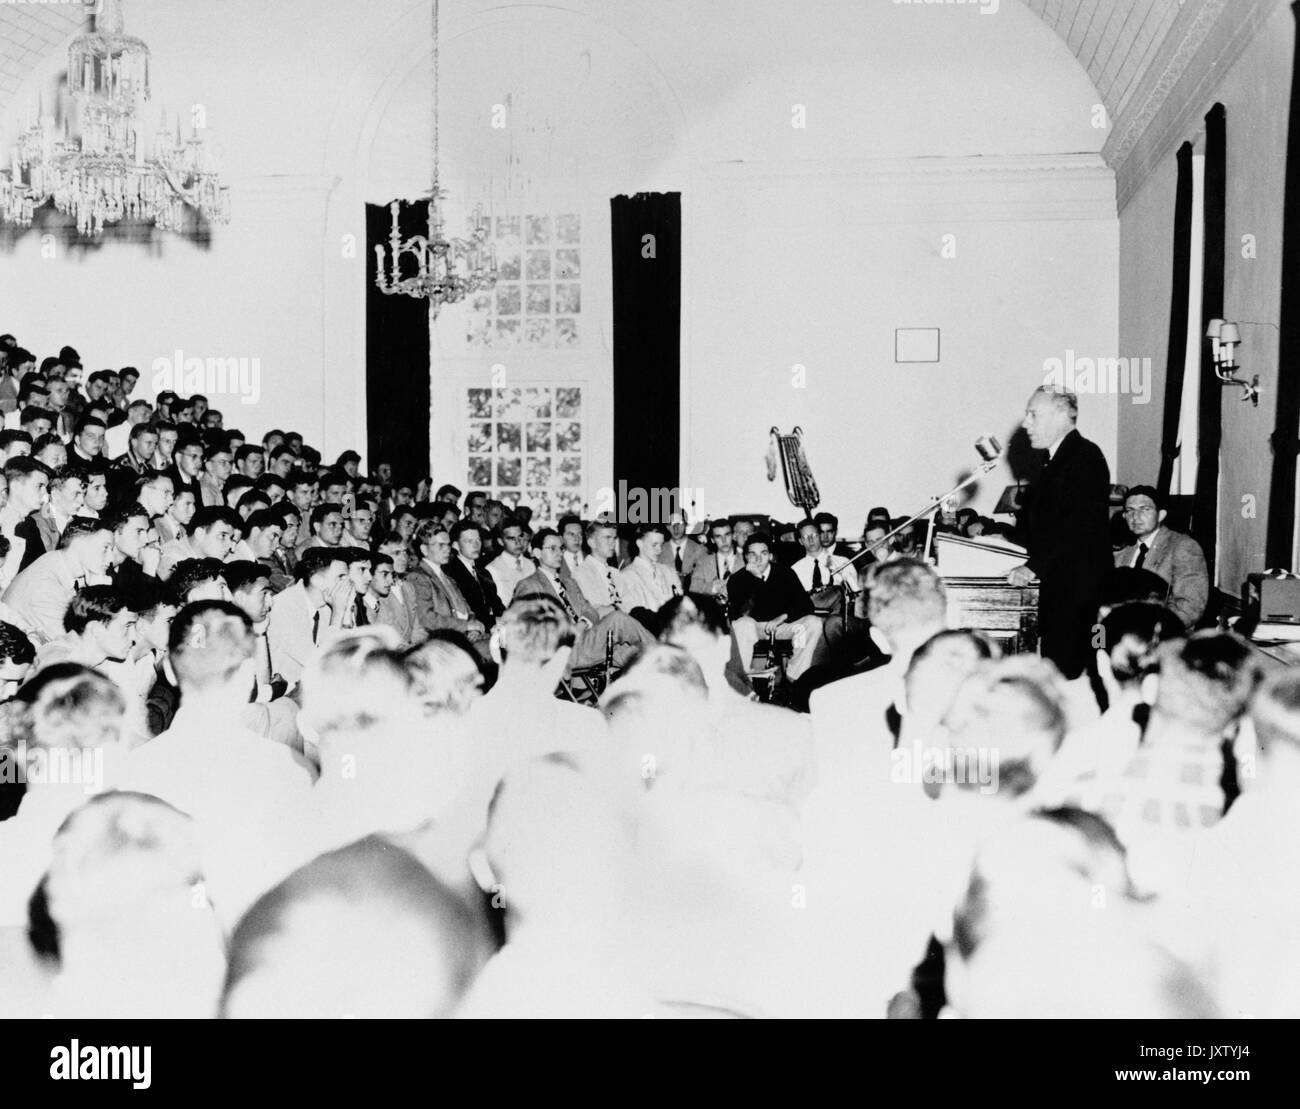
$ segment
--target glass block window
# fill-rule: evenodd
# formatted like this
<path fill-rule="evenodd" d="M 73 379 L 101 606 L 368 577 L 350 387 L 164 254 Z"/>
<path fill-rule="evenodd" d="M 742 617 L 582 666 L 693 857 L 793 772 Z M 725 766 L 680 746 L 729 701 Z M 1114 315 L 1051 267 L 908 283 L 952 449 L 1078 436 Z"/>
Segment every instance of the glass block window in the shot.
<path fill-rule="evenodd" d="M 521 504 L 532 506 L 535 524 L 552 521 L 569 512 L 581 513 L 584 499 L 583 475 L 584 445 L 583 399 L 581 386 L 531 386 L 500 389 L 474 387 L 467 390 L 467 480 L 469 489 L 484 489 L 511 508 Z"/>
<path fill-rule="evenodd" d="M 579 345 L 582 303 L 581 217 L 577 214 L 500 216 L 494 222 L 494 240 L 499 274 L 496 288 L 476 295 L 469 306 L 467 344 L 472 349 L 495 350 L 518 348 L 565 349 Z"/>

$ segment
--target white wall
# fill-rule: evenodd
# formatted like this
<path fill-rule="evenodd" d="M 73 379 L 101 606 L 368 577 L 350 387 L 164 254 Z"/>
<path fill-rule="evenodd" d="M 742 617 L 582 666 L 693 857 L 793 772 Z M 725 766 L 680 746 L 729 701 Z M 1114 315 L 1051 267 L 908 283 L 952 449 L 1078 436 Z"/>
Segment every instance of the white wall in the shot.
<path fill-rule="evenodd" d="M 1005 0 L 994 17 L 976 7 L 834 1 L 809 7 L 770 0 L 569 1 L 564 6 L 451 1 L 444 6 L 443 148 L 451 194 L 527 200 L 582 188 L 584 211 L 603 212 L 614 193 L 680 189 L 684 205 L 683 483 L 704 488 L 717 508 L 779 510 L 785 496 L 761 471 L 769 426 L 803 424 L 824 503 L 855 527 L 869 505 L 884 499 L 898 512 L 949 486 L 981 432 L 1008 433 L 1046 358 L 1073 351 L 1115 354 L 1118 251 L 1112 177 L 1096 157 L 1107 133 L 1091 127 L 1096 91 L 1061 41 L 1021 5 Z M 364 245 L 363 204 L 423 190 L 428 173 L 428 5 L 421 0 L 300 0 L 269 5 L 256 0 L 134 0 L 127 29 L 147 39 L 155 55 L 155 100 L 174 110 L 201 101 L 235 187 L 235 221 L 216 230 L 210 250 L 168 238 L 156 253 L 129 243 L 43 261 L 35 235 L 0 257 L 4 327 L 46 350 L 71 341 L 95 364 L 148 363 L 173 351 L 261 358 L 264 396 L 232 420 L 252 433 L 291 423 L 332 453 L 365 439 L 363 262 L 346 237 Z M 492 359 L 448 359 L 434 370 L 434 474 L 455 478 L 462 462 L 453 418 L 439 416 L 438 396 L 487 372 Z M 893 367 L 893 329 L 901 325 L 943 328 L 943 361 L 937 366 Z M 1115 457 L 1114 398 L 1084 398 L 1084 430 Z M 594 388 L 608 390 L 608 303 L 590 302 L 601 340 L 582 359 Z M 596 484 L 612 453 L 608 425 L 587 460 Z M 460 321 L 445 313 L 436 350 L 451 351 Z M 489 126 L 495 103 L 513 109 L 506 132 Z M 791 365 L 807 366 L 807 389 L 791 389 Z M 938 256 L 945 234 L 956 235 L 956 258 Z M 807 126 L 791 126 L 798 105 Z"/>
<path fill-rule="evenodd" d="M 1218 584 L 1225 592 L 1237 594 L 1246 574 L 1264 569 L 1271 454 L 1268 439 L 1273 429 L 1276 398 L 1282 233 L 1288 104 L 1295 37 L 1293 15 L 1280 3 L 1240 57 L 1211 85 L 1197 91 L 1196 128 L 1176 139 L 1193 141 L 1203 150 L 1203 117 L 1217 100 L 1225 104 L 1227 141 L 1225 313 L 1240 324 L 1243 341 L 1238 356 L 1246 378 L 1261 375 L 1262 396 L 1259 408 L 1241 402 L 1238 388 L 1223 389 Z M 1152 403 L 1144 408 L 1120 404 L 1120 479 L 1128 484 L 1153 481 L 1158 473 L 1170 295 L 1176 164 L 1172 150 L 1121 213 L 1120 333 L 1123 349 L 1148 354 L 1159 371 Z M 1253 236 L 1249 251 L 1242 236 Z"/>

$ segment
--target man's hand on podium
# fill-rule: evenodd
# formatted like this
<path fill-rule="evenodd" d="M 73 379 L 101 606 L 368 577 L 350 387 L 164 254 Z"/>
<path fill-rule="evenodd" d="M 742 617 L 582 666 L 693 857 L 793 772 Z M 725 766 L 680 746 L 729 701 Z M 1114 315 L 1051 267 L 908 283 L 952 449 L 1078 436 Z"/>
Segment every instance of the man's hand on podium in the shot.
<path fill-rule="evenodd" d="M 1027 586 L 1036 582 L 1037 578 L 1033 571 L 1026 565 L 1022 564 L 1009 571 L 1006 577 L 1008 583 L 1017 587 Z"/>

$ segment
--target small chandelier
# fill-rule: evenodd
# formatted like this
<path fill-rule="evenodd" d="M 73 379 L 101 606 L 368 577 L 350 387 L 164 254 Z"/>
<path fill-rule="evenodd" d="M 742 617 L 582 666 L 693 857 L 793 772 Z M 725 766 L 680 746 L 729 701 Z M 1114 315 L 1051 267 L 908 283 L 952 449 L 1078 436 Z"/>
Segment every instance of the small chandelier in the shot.
<path fill-rule="evenodd" d="M 468 239 L 450 239 L 445 238 L 441 204 L 446 195 L 440 187 L 439 134 L 439 63 L 438 0 L 433 0 L 433 21 L 432 182 L 428 203 L 428 234 L 403 238 L 399 224 L 400 201 L 393 201 L 389 208 L 392 222 L 387 255 L 382 245 L 375 245 L 377 289 L 386 294 L 400 294 L 429 300 L 431 316 L 436 317 L 442 305 L 462 301 L 467 294 L 493 287 L 497 280 L 495 252 L 489 240 L 489 223 L 479 204 L 474 211 Z M 403 276 L 401 262 L 404 254 L 415 258 L 416 273 Z"/>
<path fill-rule="evenodd" d="M 141 39 L 125 34 L 120 0 L 105 0 L 103 14 L 96 17 L 95 31 L 77 37 L 69 48 L 68 89 L 79 110 L 80 135 L 71 138 L 66 118 L 61 137 L 48 132 L 38 117 L 19 138 L 8 173 L 0 171 L 0 220 L 30 226 L 35 209 L 52 200 L 57 210 L 74 217 L 79 234 L 99 234 L 105 225 L 127 218 L 147 220 L 163 230 L 180 230 L 186 205 L 195 209 L 209 222 L 229 221 L 229 192 L 210 168 L 196 127 L 189 141 L 163 124 L 155 135 L 152 158 L 146 158 L 140 108 L 149 98 L 149 48 Z"/>

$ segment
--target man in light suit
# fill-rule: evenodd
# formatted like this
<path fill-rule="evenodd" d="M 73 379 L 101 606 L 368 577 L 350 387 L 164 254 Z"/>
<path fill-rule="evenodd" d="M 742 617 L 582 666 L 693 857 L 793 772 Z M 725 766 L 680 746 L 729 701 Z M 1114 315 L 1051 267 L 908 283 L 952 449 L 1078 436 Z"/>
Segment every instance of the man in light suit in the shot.
<path fill-rule="evenodd" d="M 465 635 L 484 659 L 488 658 L 488 634 L 485 625 L 474 616 L 471 606 L 454 582 L 446 575 L 445 568 L 451 558 L 452 550 L 449 535 L 444 529 L 428 532 L 421 549 L 422 560 L 408 575 L 405 583 L 412 593 L 412 606 L 420 626 L 427 632 L 443 629 L 458 631 Z"/>
<path fill-rule="evenodd" d="M 41 555 L 30 566 L 18 573 L 1 598 L 18 619 L 20 628 L 39 646 L 58 638 L 64 634 L 63 620 L 67 607 L 79 586 L 85 584 L 88 577 L 101 578 L 107 574 L 115 548 L 112 531 L 95 521 L 84 519 L 71 523 L 64 548 Z"/>
<path fill-rule="evenodd" d="M 1163 526 L 1168 513 L 1163 507 L 1163 499 L 1155 488 L 1145 485 L 1131 487 L 1124 501 L 1125 520 L 1137 541 L 1115 553 L 1115 567 L 1133 567 L 1153 572 L 1170 584 L 1167 606 L 1176 613 L 1190 632 L 1204 613 L 1209 595 L 1208 573 L 1204 555 L 1197 541 L 1191 537 Z"/>
<path fill-rule="evenodd" d="M 564 559 L 564 542 L 555 530 L 543 528 L 533 538 L 534 554 L 541 568 L 534 574 L 521 580 L 516 588 L 516 595 L 542 594 L 558 600 L 575 626 L 575 641 L 568 665 L 569 669 L 598 665 L 604 660 L 607 633 L 614 633 L 614 663 L 622 667 L 640 647 L 654 642 L 653 636 L 637 620 L 619 611 L 600 616 L 587 600 L 578 584 L 568 572 Z"/>
<path fill-rule="evenodd" d="M 375 624 L 384 624 L 393 628 L 401 638 L 403 649 L 422 643 L 427 635 L 416 621 L 412 612 L 398 594 L 394 592 L 395 579 L 393 558 L 389 554 L 381 552 L 372 556 L 372 576 L 365 602 L 370 613 L 370 623 Z"/>
<path fill-rule="evenodd" d="M 618 541 L 617 526 L 610 522 L 598 520 L 589 524 L 586 529 L 587 542 L 591 553 L 582 560 L 572 574 L 573 579 L 597 614 L 602 617 L 614 611 L 626 611 L 618 583 L 619 572 L 609 564 L 615 553 Z"/>
<path fill-rule="evenodd" d="M 744 567 L 743 557 L 734 545 L 732 524 L 729 519 L 724 518 L 711 522 L 708 532 L 714 547 L 714 551 L 697 560 L 690 578 L 689 592 L 707 594 L 717 597 L 726 603 L 728 579 Z"/>
<path fill-rule="evenodd" d="M 659 561 L 674 570 L 680 580 L 682 588 L 689 582 L 696 563 L 707 556 L 708 552 L 702 544 L 687 535 L 688 520 L 684 511 L 674 511 L 669 518 L 667 539 L 660 550 Z"/>
<path fill-rule="evenodd" d="M 347 576 L 347 564 L 339 550 L 313 547 L 298 563 L 295 569 L 296 583 L 275 595 L 268 622 L 267 637 L 272 669 L 293 685 L 321 647 L 327 644 L 341 629 L 344 616 L 353 601 L 353 592 Z"/>
<path fill-rule="evenodd" d="M 673 568 L 663 564 L 661 557 L 666 536 L 663 526 L 657 523 L 639 526 L 636 539 L 637 555 L 618 574 L 618 588 L 624 609 L 656 635 L 660 629 L 658 610 L 673 597 L 681 593 L 680 585 Z"/>

